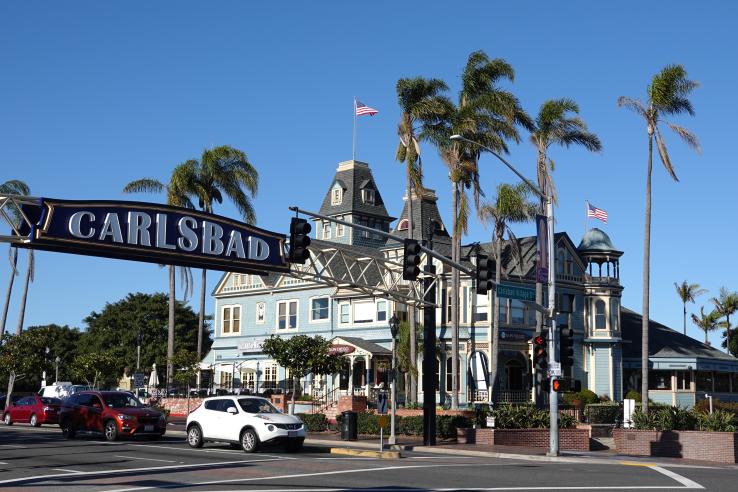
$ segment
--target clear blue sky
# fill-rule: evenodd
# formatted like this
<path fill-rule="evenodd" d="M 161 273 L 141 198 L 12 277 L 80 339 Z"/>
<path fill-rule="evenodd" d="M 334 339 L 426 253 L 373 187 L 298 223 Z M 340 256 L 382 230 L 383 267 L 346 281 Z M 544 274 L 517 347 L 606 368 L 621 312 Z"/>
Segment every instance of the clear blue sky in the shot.
<path fill-rule="evenodd" d="M 704 151 L 699 157 L 667 131 L 666 137 L 681 183 L 673 183 L 656 161 L 654 185 L 651 317 L 681 330 L 681 309 L 672 283 L 685 279 L 702 284 L 714 296 L 722 284 L 738 291 L 738 266 L 727 257 L 735 249 L 738 171 L 734 155 L 738 48 L 735 37 L 736 6 L 729 1 L 699 5 L 693 2 L 327 2 L 39 2 L 3 1 L 0 15 L 0 180 L 23 179 L 37 196 L 89 199 L 147 199 L 120 193 L 127 181 L 146 176 L 166 180 L 173 166 L 212 145 L 229 144 L 244 150 L 262 175 L 256 206 L 259 227 L 286 232 L 292 204 L 317 210 L 338 162 L 351 158 L 352 99 L 355 95 L 381 113 L 360 119 L 357 159 L 369 161 L 391 214 L 399 215 L 403 190 L 402 168 L 394 160 L 398 115 L 394 83 L 398 78 L 418 75 L 445 79 L 456 95 L 461 70 L 470 51 L 480 49 L 509 61 L 517 69 L 513 90 L 531 114 L 548 98 L 571 97 L 579 103 L 584 118 L 603 141 L 604 151 L 596 156 L 581 150 L 553 149 L 560 200 L 556 228 L 567 231 L 577 245 L 584 230 L 584 199 L 608 211 L 611 223 L 602 227 L 624 253 L 621 266 L 625 305 L 640 312 L 646 137 L 644 122 L 616 105 L 618 95 L 643 97 L 650 77 L 668 63 L 681 63 L 701 86 L 693 96 L 697 117 L 678 120 L 699 135 Z M 60 323 L 83 327 L 82 318 L 133 291 L 166 291 L 166 273 L 154 265 L 40 252 L 28 304 L 28 324 Z M 431 145 L 424 145 L 426 185 L 439 190 L 443 217 L 449 222 L 449 185 L 443 165 Z M 500 181 L 514 182 L 513 176 L 487 155 L 480 161 L 483 187 L 490 192 Z M 526 135 L 521 145 L 512 145 L 510 158 L 524 172 L 533 177 L 535 155 Z M 467 241 L 486 240 L 491 232 L 474 221 Z M 16 288 L 9 318 L 9 329 L 15 328 L 20 288 Z M 225 204 L 217 212 L 235 217 L 235 209 Z M 8 279 L 8 268 L 0 268 L 3 293 Z M 211 272 L 208 294 L 219 275 Z M 517 234 L 531 234 L 532 227 L 521 227 Z M 704 295 L 690 311 L 709 301 Z"/>

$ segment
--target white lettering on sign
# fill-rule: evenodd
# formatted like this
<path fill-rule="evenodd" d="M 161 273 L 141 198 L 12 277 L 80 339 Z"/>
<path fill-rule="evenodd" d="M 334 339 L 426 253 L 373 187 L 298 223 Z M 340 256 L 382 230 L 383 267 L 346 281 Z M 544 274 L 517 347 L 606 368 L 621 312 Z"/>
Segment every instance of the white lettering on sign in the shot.
<path fill-rule="evenodd" d="M 84 239 L 91 238 L 95 233 L 95 229 L 88 224 L 88 231 L 85 235 L 81 230 L 83 217 L 88 217 L 89 222 L 93 222 L 95 220 L 95 216 L 91 212 L 85 211 L 75 212 L 70 218 L 69 223 L 69 231 L 73 236 Z"/>
<path fill-rule="evenodd" d="M 197 228 L 197 221 L 191 217 L 182 217 L 178 223 L 178 229 L 181 236 L 177 242 L 178 246 L 183 250 L 189 252 L 194 251 L 198 245 L 198 237 L 194 230 Z"/>
<path fill-rule="evenodd" d="M 99 238 L 99 240 L 105 240 L 107 236 L 112 236 L 113 242 L 119 243 L 123 243 L 123 237 L 119 220 L 117 214 L 113 213 L 107 213 L 102 226 Z"/>
<path fill-rule="evenodd" d="M 245 252 L 243 243 L 241 235 L 239 231 L 231 231 L 229 240 L 226 249 L 225 256 L 231 256 L 235 250 L 237 258 L 245 258 Z"/>
<path fill-rule="evenodd" d="M 249 244 L 249 259 L 259 260 L 263 260 L 269 257 L 269 247 L 267 243 L 263 240 L 259 238 L 251 236 L 248 240 Z"/>

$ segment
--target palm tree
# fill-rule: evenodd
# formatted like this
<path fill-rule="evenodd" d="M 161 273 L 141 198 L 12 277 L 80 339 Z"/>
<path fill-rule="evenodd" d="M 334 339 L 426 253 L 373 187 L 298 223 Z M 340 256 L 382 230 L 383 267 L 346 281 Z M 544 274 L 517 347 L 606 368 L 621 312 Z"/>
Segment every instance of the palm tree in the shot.
<path fill-rule="evenodd" d="M 503 59 L 491 59 L 481 50 L 470 54 L 462 76 L 462 85 L 457 104 L 444 99 L 445 111 L 437 124 L 426 126 L 420 136 L 434 142 L 449 171 L 449 177 L 452 184 L 452 260 L 459 262 L 461 238 L 467 230 L 470 208 L 466 191 L 472 189 L 475 206 L 479 208 L 480 198 L 483 194 L 479 182 L 478 160 L 484 148 L 469 142 L 475 142 L 501 153 L 508 153 L 507 140 L 520 141 L 517 124 L 532 130 L 533 123 L 514 95 L 498 86 L 501 81 L 514 81 L 514 68 Z M 452 273 L 451 294 L 452 298 L 451 313 L 453 357 L 452 361 L 452 408 L 458 408 L 458 363 L 459 301 L 459 271 L 454 269 Z M 449 140 L 454 133 L 468 140 Z"/>
<path fill-rule="evenodd" d="M 212 214 L 214 202 L 221 204 L 225 195 L 233 202 L 247 224 L 255 224 L 256 216 L 252 201 L 258 190 L 258 172 L 249 161 L 244 151 L 228 146 L 220 146 L 204 150 L 199 161 L 190 159 L 176 167 L 172 176 L 172 183 L 184 193 L 197 199 L 201 210 Z M 202 268 L 201 277 L 200 306 L 197 345 L 197 355 L 199 361 L 202 356 L 202 339 L 204 327 L 207 270 Z"/>
<path fill-rule="evenodd" d="M 680 284 L 674 283 L 674 286 L 679 297 L 683 304 L 683 325 L 684 335 L 686 335 L 686 320 L 687 316 L 686 303 L 688 302 L 695 303 L 696 297 L 700 296 L 708 292 L 706 289 L 702 289 L 699 284 L 690 284 L 685 280 Z"/>
<path fill-rule="evenodd" d="M 169 184 L 165 184 L 155 179 L 147 178 L 139 179 L 131 182 L 126 185 L 123 190 L 124 193 L 130 193 L 147 192 L 156 193 L 167 192 L 167 205 L 189 208 L 194 208 L 190 200 L 183 191 L 173 180 L 174 175 L 171 176 Z M 167 361 L 167 389 L 171 385 L 173 377 L 173 370 L 172 359 L 174 355 L 175 306 L 176 300 L 175 265 L 169 265 L 169 301 L 168 324 Z"/>
<path fill-rule="evenodd" d="M 709 344 L 708 337 L 708 332 L 715 330 L 719 328 L 718 322 L 720 315 L 714 311 L 713 311 L 706 315 L 704 312 L 704 307 L 700 307 L 700 315 L 699 317 L 694 314 L 691 314 L 691 318 L 694 324 L 702 330 L 704 331 L 705 337 L 705 344 Z"/>
<path fill-rule="evenodd" d="M 480 214 L 483 220 L 492 224 L 494 228 L 495 260 L 495 283 L 499 285 L 503 269 L 502 262 L 502 243 L 506 232 L 510 241 L 511 247 L 516 256 L 520 256 L 517 250 L 517 239 L 508 224 L 529 222 L 534 218 L 538 210 L 538 206 L 535 202 L 527 200 L 532 190 L 525 184 L 512 185 L 503 183 L 497 186 L 497 194 L 493 203 L 484 205 L 480 210 Z M 499 299 L 495 294 L 492 319 L 493 327 L 490 346 L 491 350 L 490 373 L 491 401 L 496 401 L 498 385 L 497 380 L 499 348 Z"/>
<path fill-rule="evenodd" d="M 738 293 L 729 291 L 726 287 L 721 287 L 717 298 L 712 298 L 711 300 L 715 307 L 715 311 L 719 317 L 726 317 L 724 324 L 726 331 L 726 340 L 725 342 L 728 354 L 730 351 L 730 339 L 731 331 L 730 316 L 738 311 Z"/>
<path fill-rule="evenodd" d="M 401 119 L 398 128 L 399 142 L 395 158 L 406 166 L 407 193 L 408 199 L 408 222 L 407 235 L 408 239 L 413 239 L 414 228 L 413 219 L 413 195 L 418 195 L 423 189 L 423 180 L 421 153 L 418 139 L 416 125 L 426 126 L 436 124 L 438 120 L 444 113 L 447 106 L 446 101 L 440 94 L 448 89 L 447 85 L 439 79 L 405 78 L 398 80 L 396 88 L 398 97 L 398 102 L 402 111 Z M 416 310 L 412 308 L 408 311 L 409 335 L 409 354 L 410 360 L 417 360 L 416 345 Z M 417 395 L 417 373 L 410 371 L 409 402 L 415 402 Z"/>
<path fill-rule="evenodd" d="M 17 248 L 11 246 L 9 251 L 10 257 L 11 272 L 5 300 L 0 328 L 0 340 L 5 332 L 8 311 L 15 277 L 17 274 L 17 261 L 18 255 Z M 28 196 L 30 193 L 30 189 L 27 184 L 19 180 L 8 180 L 0 185 L 0 194 Z M 29 249 L 29 260 L 25 286 L 22 303 L 25 311 L 25 300 L 27 293 L 27 288 L 32 276 L 34 261 L 33 250 Z M 15 224 L 19 224 L 21 220 L 20 211 L 14 207 L 10 207 L 6 210 L 11 214 L 11 218 Z M 31 276 L 29 278 L 29 271 Z"/>
<path fill-rule="evenodd" d="M 650 270 L 651 194 L 653 143 L 655 139 L 662 165 L 674 181 L 678 180 L 659 127 L 664 117 L 686 113 L 693 116 L 694 110 L 688 96 L 699 84 L 688 79 L 686 71 L 681 65 L 669 65 L 655 75 L 647 89 L 648 100 L 644 103 L 639 100 L 621 96 L 618 100 L 618 105 L 627 107 L 643 117 L 647 127 L 648 146 L 644 237 L 642 311 L 642 399 L 644 412 L 648 411 L 648 360 L 649 356 L 648 343 L 649 320 Z M 692 148 L 699 151 L 698 137 L 685 128 L 666 121 L 664 122 Z"/>

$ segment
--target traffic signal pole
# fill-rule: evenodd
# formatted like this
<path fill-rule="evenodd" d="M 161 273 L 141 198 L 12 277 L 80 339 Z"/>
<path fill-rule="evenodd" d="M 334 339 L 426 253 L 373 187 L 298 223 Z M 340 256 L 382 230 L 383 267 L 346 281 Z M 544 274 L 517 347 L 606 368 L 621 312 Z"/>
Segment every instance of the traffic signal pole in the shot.
<path fill-rule="evenodd" d="M 546 206 L 547 226 L 548 284 L 548 316 L 550 321 L 549 336 L 549 360 L 555 363 L 557 360 L 557 345 L 558 333 L 556 327 L 556 317 L 555 294 L 554 235 L 553 231 L 554 217 L 553 200 L 551 194 L 545 195 Z M 550 435 L 550 448 L 548 454 L 550 456 L 559 456 L 558 395 L 554 388 L 553 378 L 550 378 L 549 391 Z M 557 364 L 549 364 L 550 367 Z"/>
<path fill-rule="evenodd" d="M 435 269 L 431 257 L 427 256 L 426 264 L 424 268 L 426 274 L 423 279 L 425 295 L 423 309 L 424 320 L 423 325 L 424 334 L 423 347 L 423 360 L 422 364 L 423 372 L 422 386 L 423 390 L 423 437 L 425 446 L 432 446 L 436 444 L 436 362 L 436 315 L 435 300 L 436 296 Z M 432 249 L 432 238 L 433 230 L 431 229 L 428 247 Z"/>

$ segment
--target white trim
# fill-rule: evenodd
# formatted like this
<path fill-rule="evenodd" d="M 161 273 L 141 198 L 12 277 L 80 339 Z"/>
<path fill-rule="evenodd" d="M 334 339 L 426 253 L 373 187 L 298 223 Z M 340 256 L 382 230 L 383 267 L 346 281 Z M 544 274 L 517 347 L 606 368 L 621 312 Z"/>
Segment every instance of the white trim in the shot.
<path fill-rule="evenodd" d="M 331 319 L 331 299 L 329 295 L 319 295 L 308 298 L 308 323 L 311 324 L 330 323 Z M 320 299 L 328 299 L 328 304 L 327 308 L 328 314 L 327 318 L 319 319 L 313 319 L 313 301 Z"/>
<path fill-rule="evenodd" d="M 338 305 L 338 324 L 343 326 L 350 325 L 352 321 L 351 310 L 351 303 L 349 302 L 340 302 Z M 344 322 L 342 319 L 341 306 L 345 306 L 343 305 L 348 306 L 348 321 Z"/>
<path fill-rule="evenodd" d="M 380 298 L 375 298 L 375 323 L 387 323 L 389 319 L 390 305 L 388 299 Z M 379 320 L 378 317 L 379 312 L 378 305 L 381 301 L 385 303 L 385 320 Z"/>
<path fill-rule="evenodd" d="M 299 310 L 300 306 L 299 303 L 299 299 L 284 299 L 277 301 L 276 305 L 275 320 L 275 332 L 293 332 L 299 330 L 300 318 Z M 279 328 L 279 308 L 280 304 L 287 304 L 286 312 L 286 324 L 285 328 Z M 289 327 L 289 305 L 293 302 L 297 304 L 295 316 L 296 318 L 294 329 Z"/>
<path fill-rule="evenodd" d="M 323 221 L 321 225 L 322 231 L 322 239 L 326 240 L 331 238 L 332 229 L 332 225 L 330 221 Z M 326 232 L 326 228 L 327 230 L 327 235 Z"/>
<path fill-rule="evenodd" d="M 223 337 L 242 336 L 243 330 L 243 316 L 244 310 L 242 304 L 229 304 L 225 305 L 220 305 L 220 314 L 221 316 L 219 322 L 220 336 Z M 229 332 L 225 333 L 223 330 L 224 313 L 226 309 L 231 309 L 230 318 L 230 323 Z M 238 319 L 239 323 L 239 328 L 238 332 L 234 332 L 233 327 L 233 308 L 239 308 L 239 315 Z"/>
<path fill-rule="evenodd" d="M 609 372 L 610 374 L 609 381 L 610 398 L 612 401 L 616 401 L 614 391 L 614 383 L 613 360 L 613 347 L 611 344 L 608 348 L 609 356 Z"/>

